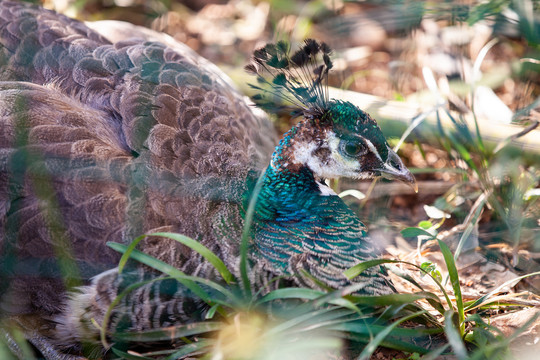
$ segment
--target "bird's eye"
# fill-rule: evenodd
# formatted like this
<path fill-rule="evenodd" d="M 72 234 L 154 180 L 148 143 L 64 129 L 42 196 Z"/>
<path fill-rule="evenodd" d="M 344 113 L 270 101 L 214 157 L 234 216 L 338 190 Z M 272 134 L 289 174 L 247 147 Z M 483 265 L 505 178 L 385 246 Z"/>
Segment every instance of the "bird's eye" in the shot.
<path fill-rule="evenodd" d="M 357 141 L 345 141 L 345 140 L 341 142 L 341 152 L 348 156 L 353 157 L 360 155 L 365 152 L 365 146 L 361 143 Z"/>

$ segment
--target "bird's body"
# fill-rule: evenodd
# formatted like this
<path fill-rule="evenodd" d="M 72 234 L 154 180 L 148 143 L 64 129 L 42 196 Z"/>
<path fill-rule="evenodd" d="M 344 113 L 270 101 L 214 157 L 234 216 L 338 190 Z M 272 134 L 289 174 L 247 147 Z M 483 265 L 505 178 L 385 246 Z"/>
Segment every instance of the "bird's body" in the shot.
<path fill-rule="evenodd" d="M 257 118 L 241 96 L 222 79 L 223 75 L 190 51 L 177 52 L 160 44 L 136 40 L 114 45 L 81 23 L 51 12 L 14 3 L 2 3 L 1 23 L 2 59 L 0 65 L 2 113 L 1 161 L 2 179 L 0 190 L 2 236 L 8 236 L 14 229 L 13 251 L 19 259 L 30 259 L 35 271 L 41 266 L 54 266 L 55 252 L 51 235 L 42 233 L 47 227 L 40 205 L 50 194 L 39 194 L 32 189 L 36 182 L 48 182 L 58 196 L 54 198 L 64 229 L 56 229 L 69 239 L 71 251 L 86 279 L 110 268 L 119 260 L 118 254 L 105 245 L 107 241 L 126 242 L 143 233 L 161 230 L 178 232 L 197 239 L 221 256 L 227 258 L 229 249 L 218 245 L 218 239 L 227 239 L 219 223 L 241 223 L 238 206 L 245 188 L 244 182 L 250 170 L 261 170 L 266 164 L 275 143 L 275 135 L 268 120 Z M 152 255 L 170 263 L 196 268 L 202 260 L 183 248 L 171 249 L 172 242 L 153 241 L 148 247 Z M 62 291 L 54 291 L 44 304 L 13 304 L 33 312 L 32 306 L 59 303 L 54 300 Z M 14 174 L 20 167 L 25 187 L 13 188 Z M 229 238 L 239 238 L 239 233 L 235 229 Z"/>
<path fill-rule="evenodd" d="M 255 182 L 261 173 L 265 174 L 256 207 L 249 258 L 252 266 L 267 277 L 289 274 L 297 284 L 314 285 L 301 275 L 303 269 L 333 288 L 351 284 L 341 272 L 361 261 L 376 256 L 361 220 L 322 181 L 341 176 L 370 177 L 386 173 L 391 177 L 412 179 L 395 154 L 390 151 L 375 122 L 353 104 L 328 100 L 304 111 L 304 120 L 285 135 L 275 150 L 276 136 L 267 118 L 255 112 L 218 69 L 183 46 L 127 39 L 113 44 L 83 24 L 47 10 L 4 0 L 0 5 L 0 259 L 2 312 L 11 316 L 30 314 L 55 320 L 48 325 L 54 337 L 68 347 L 81 340 L 81 327 L 91 328 L 90 319 L 100 319 L 125 279 L 118 279 L 114 270 L 120 255 L 106 246 L 106 242 L 129 243 L 136 235 L 158 231 L 183 233 L 204 244 L 236 272 L 245 211 Z M 214 269 L 197 254 L 176 242 L 154 237 L 141 242 L 139 249 L 192 275 L 214 277 Z M 157 321 L 131 316 L 131 327 L 144 329 L 182 320 L 182 289 L 161 302 Z M 390 292 L 384 274 L 378 269 L 368 271 L 354 281 L 365 283 L 364 292 L 373 294 Z M 65 292 L 66 278 L 87 286 L 71 297 Z M 151 301 L 160 301 L 146 294 L 144 299 L 133 297 L 132 306 Z"/>

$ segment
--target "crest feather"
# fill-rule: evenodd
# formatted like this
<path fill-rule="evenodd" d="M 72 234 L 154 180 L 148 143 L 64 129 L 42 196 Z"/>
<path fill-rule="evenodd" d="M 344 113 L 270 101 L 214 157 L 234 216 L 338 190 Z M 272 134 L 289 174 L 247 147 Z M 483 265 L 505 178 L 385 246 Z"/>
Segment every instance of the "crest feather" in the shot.
<path fill-rule="evenodd" d="M 313 39 L 307 39 L 302 46 L 291 55 L 289 42 L 281 41 L 275 44 L 272 43 L 254 51 L 251 63 L 244 67 L 246 71 L 257 76 L 257 82 L 262 86 L 249 85 L 260 93 L 252 98 L 256 104 L 267 110 L 275 110 L 284 107 L 276 104 L 276 100 L 280 99 L 291 105 L 285 107 L 292 108 L 293 112 L 302 113 L 306 116 L 319 117 L 325 113 L 329 106 L 328 87 L 328 72 L 333 66 L 330 56 L 332 50 L 327 44 L 319 42 Z"/>

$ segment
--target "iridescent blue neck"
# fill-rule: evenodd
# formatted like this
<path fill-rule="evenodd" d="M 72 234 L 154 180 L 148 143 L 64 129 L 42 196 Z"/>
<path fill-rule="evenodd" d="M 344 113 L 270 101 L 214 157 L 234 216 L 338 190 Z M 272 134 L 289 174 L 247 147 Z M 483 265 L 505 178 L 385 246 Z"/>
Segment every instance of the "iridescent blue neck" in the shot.
<path fill-rule="evenodd" d="M 300 164 L 294 162 L 292 151 L 292 147 L 299 128 L 294 126 L 290 131 L 286 133 L 280 142 L 273 155 L 270 165 L 266 170 L 263 181 L 263 185 L 258 199 L 256 217 L 261 221 L 286 221 L 300 218 L 306 216 L 310 216 L 307 213 L 309 206 L 305 206 L 312 198 L 320 195 L 319 187 L 312 172 L 307 166 Z"/>

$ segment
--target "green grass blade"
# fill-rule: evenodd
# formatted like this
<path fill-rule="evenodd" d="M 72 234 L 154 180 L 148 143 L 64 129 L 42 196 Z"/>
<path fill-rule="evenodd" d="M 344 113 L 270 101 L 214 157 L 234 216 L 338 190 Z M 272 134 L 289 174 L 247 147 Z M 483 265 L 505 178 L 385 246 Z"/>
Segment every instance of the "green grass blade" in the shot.
<path fill-rule="evenodd" d="M 114 333 L 112 336 L 114 340 L 119 340 L 125 342 L 133 342 L 137 343 L 144 342 L 148 342 L 169 341 L 195 335 L 202 335 L 217 331 L 223 326 L 223 323 L 217 322 L 208 322 L 191 323 L 186 325 L 172 326 L 165 328 L 134 332 Z"/>
<path fill-rule="evenodd" d="M 219 308 L 220 304 L 216 304 L 212 306 L 211 307 L 207 312 L 205 316 L 205 319 L 212 319 L 215 315 L 216 311 L 220 309 Z"/>
<path fill-rule="evenodd" d="M 353 321 L 364 321 L 359 315 L 356 315 L 346 309 L 340 308 L 335 308 L 334 311 L 328 313 L 322 316 L 318 316 L 310 318 L 299 326 L 292 329 L 292 333 L 307 332 L 318 329 L 324 329 L 326 330 L 331 329 L 335 326 L 346 322 Z"/>
<path fill-rule="evenodd" d="M 540 315 L 540 312 L 538 312 L 528 320 L 520 327 L 516 330 L 509 336 L 501 336 L 499 342 L 486 345 L 475 350 L 471 356 L 466 360 L 479 360 L 487 358 L 492 358 L 491 354 L 499 354 L 503 351 L 508 351 L 508 346 L 524 332 L 531 329 L 531 326 L 536 322 Z"/>
<path fill-rule="evenodd" d="M 393 151 L 397 152 L 398 151 L 405 140 L 412 132 L 415 128 L 421 124 L 426 118 L 443 106 L 443 104 L 438 104 L 433 108 L 418 115 L 413 118 L 410 124 L 407 128 L 403 133 L 397 144 L 394 146 Z"/>
<path fill-rule="evenodd" d="M 188 247 L 197 252 L 213 265 L 215 269 L 219 272 L 224 280 L 228 285 L 234 281 L 234 277 L 223 262 L 223 261 L 210 250 L 206 247 L 195 240 L 189 237 L 180 234 L 165 232 L 159 232 L 157 233 L 150 234 L 146 236 L 159 236 L 169 238 L 174 240 Z"/>
<path fill-rule="evenodd" d="M 147 234 L 139 236 L 129 244 L 119 262 L 118 269 L 120 273 L 121 273 L 131 254 L 142 239 L 151 236 L 156 236 L 165 237 L 176 241 L 184 245 L 197 252 L 213 265 L 215 269 L 219 272 L 225 281 L 229 284 L 234 281 L 234 277 L 221 260 L 211 251 L 203 245 L 191 238 L 184 235 L 166 232 L 157 232 L 159 233 Z"/>
<path fill-rule="evenodd" d="M 444 137 L 448 140 L 451 145 L 448 148 L 448 153 L 451 153 L 452 149 L 456 151 L 472 170 L 474 170 L 479 176 L 483 175 L 481 173 L 473 161 L 470 153 L 463 142 L 458 140 L 452 133 L 448 132 L 449 133 L 444 133 Z M 451 115 L 451 113 L 446 110 L 447 115 L 451 119 L 455 126 L 458 133 L 467 138 L 469 143 L 473 143 L 473 140 L 468 129 L 466 125 L 458 123 Z"/>
<path fill-rule="evenodd" d="M 347 278 L 352 279 L 360 274 L 368 268 L 382 264 L 387 263 L 401 263 L 409 265 L 416 268 L 424 273 L 430 277 L 437 285 L 441 290 L 448 304 L 452 304 L 446 291 L 442 285 L 434 276 L 417 265 L 412 263 L 399 260 L 380 259 L 376 259 L 360 263 L 346 270 L 344 273 Z M 439 298 L 435 295 L 431 293 L 427 293 L 421 292 L 421 294 L 430 294 L 426 296 L 427 301 L 438 311 L 442 314 L 444 314 L 444 308 Z M 372 297 L 383 300 L 381 301 L 386 301 L 386 299 L 383 295 L 382 297 Z M 371 304 L 374 305 L 391 305 L 392 303 L 378 304 Z"/>
<path fill-rule="evenodd" d="M 143 235 L 136 237 L 127 247 L 120 260 L 118 266 L 118 270 L 119 274 L 121 274 L 126 264 L 129 259 L 131 254 L 136 247 L 142 239 L 143 240 L 146 236 L 147 235 Z"/>
<path fill-rule="evenodd" d="M 276 300 L 291 299 L 313 300 L 318 298 L 325 294 L 323 292 L 318 290 L 305 288 L 284 288 L 280 289 L 274 290 L 262 297 L 257 303 L 263 303 Z"/>
<path fill-rule="evenodd" d="M 472 322 L 476 323 L 473 330 L 475 331 L 478 329 L 487 330 L 490 336 L 497 336 L 506 337 L 502 331 L 496 327 L 490 324 L 486 323 L 482 317 L 477 313 L 470 315 L 464 320 L 469 323 L 473 326 Z M 471 334 L 469 333 L 466 335 L 468 336 Z"/>
<path fill-rule="evenodd" d="M 416 301 L 429 298 L 438 300 L 437 296 L 431 293 L 427 292 L 417 292 L 419 293 L 405 294 L 393 294 L 373 296 L 364 296 L 354 295 L 350 296 L 352 302 L 355 304 L 370 306 L 383 306 L 403 304 L 407 304 L 412 303 Z"/>
<path fill-rule="evenodd" d="M 415 227 L 410 227 L 401 231 L 402 236 L 405 237 L 428 236 L 430 240 L 436 238 L 433 234 L 423 229 L 422 229 Z"/>
<path fill-rule="evenodd" d="M 212 300 L 208 293 L 207 293 L 188 276 L 181 271 L 161 261 L 139 251 L 134 249 L 131 249 L 130 257 L 159 271 L 176 279 L 204 301 L 212 305 Z M 119 243 L 109 242 L 106 245 L 119 252 L 124 253 L 128 250 L 127 246 Z"/>
<path fill-rule="evenodd" d="M 454 317 L 455 313 L 449 309 L 445 315 L 445 319 L 444 326 L 446 335 L 450 345 L 454 351 L 456 357 L 460 360 L 466 360 L 468 355 L 467 356 L 467 351 L 460 332 L 456 327 L 454 323 Z"/>
<path fill-rule="evenodd" d="M 274 290 L 263 297 L 258 303 L 262 304 L 263 303 L 276 300 L 292 299 L 297 298 L 295 299 L 312 300 L 308 302 L 298 307 L 297 311 L 302 312 L 312 308 L 329 304 L 340 306 L 351 310 L 357 313 L 361 313 L 361 310 L 351 301 L 343 297 L 352 291 L 354 291 L 355 285 L 353 285 L 351 291 L 351 286 L 341 290 L 334 290 L 328 293 L 319 290 L 304 288 L 286 288 Z"/>
<path fill-rule="evenodd" d="M 168 357 L 167 356 L 166 360 L 173 360 L 182 359 L 187 357 L 192 358 L 196 354 L 204 350 L 204 348 L 209 346 L 209 342 L 202 340 L 195 343 L 189 344 L 183 346 Z"/>
<path fill-rule="evenodd" d="M 297 310 L 301 312 L 304 311 L 308 311 L 313 308 L 321 307 L 328 304 L 338 304 L 343 307 L 347 308 L 357 313 L 361 313 L 361 310 L 354 303 L 349 300 L 344 298 L 344 296 L 349 295 L 356 292 L 361 289 L 366 285 L 363 284 L 353 284 L 339 290 L 335 290 L 328 293 L 324 294 L 318 298 L 297 307 Z"/>
<path fill-rule="evenodd" d="M 404 317 L 392 323 L 391 325 L 387 326 L 372 339 L 367 345 L 361 353 L 357 360 L 363 360 L 368 359 L 387 336 L 399 325 L 403 322 L 426 313 L 426 311 L 420 311 L 415 313 L 414 313 Z"/>
<path fill-rule="evenodd" d="M 373 259 L 375 260 L 370 260 L 362 262 L 350 268 L 343 272 L 343 273 L 349 280 L 359 275 L 364 271 L 372 267 L 383 264 L 388 263 L 399 263 L 400 261 L 399 260 L 379 259 Z"/>
<path fill-rule="evenodd" d="M 442 241 L 438 240 L 439 245 L 445 261 L 456 300 L 456 304 L 459 321 L 460 334 L 463 335 L 465 330 L 464 317 L 464 306 L 461 291 L 459 280 L 458 272 L 455 263 L 454 258 L 452 253 L 446 244 Z"/>
<path fill-rule="evenodd" d="M 424 291 L 424 288 L 410 275 L 408 273 L 397 267 L 393 267 L 389 269 L 391 272 L 405 280 L 406 280 L 416 287 L 421 291 Z"/>
<path fill-rule="evenodd" d="M 242 234 L 240 250 L 240 271 L 245 294 L 251 297 L 251 291 L 248 270 L 248 250 L 251 237 L 251 228 L 255 211 L 257 201 L 264 182 L 265 172 L 264 170 L 259 177 L 252 193 L 246 213 L 244 221 L 244 226 Z"/>
<path fill-rule="evenodd" d="M 296 315 L 292 318 L 278 324 L 271 329 L 267 333 L 268 335 L 277 334 L 294 329 L 296 330 L 299 326 L 304 325 L 312 325 L 315 321 L 315 323 L 319 323 L 324 320 L 326 321 L 342 317 L 349 316 L 354 314 L 354 312 L 348 309 L 330 308 L 324 308 L 303 313 L 299 312 L 302 315 Z"/>

